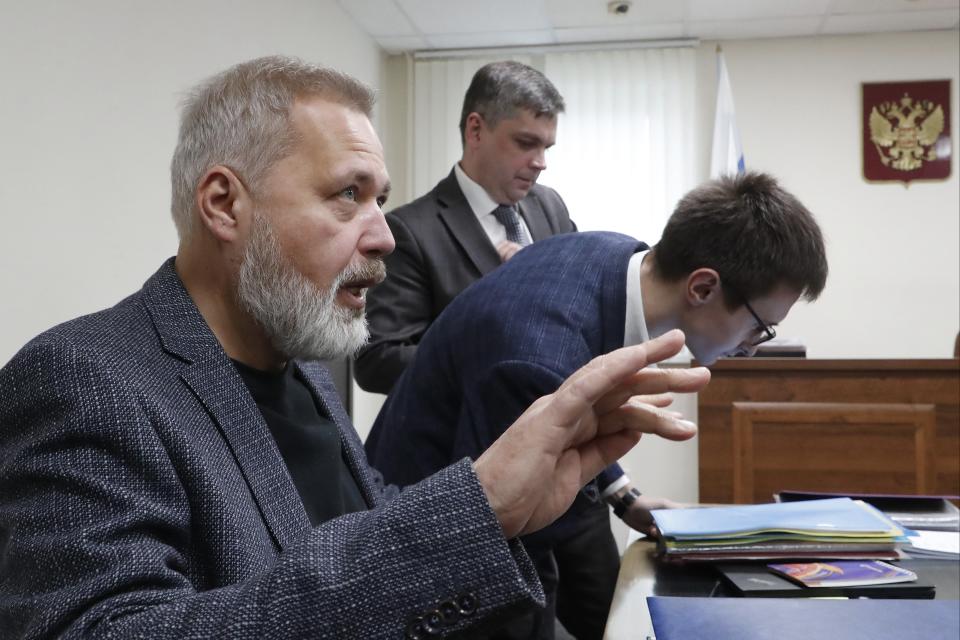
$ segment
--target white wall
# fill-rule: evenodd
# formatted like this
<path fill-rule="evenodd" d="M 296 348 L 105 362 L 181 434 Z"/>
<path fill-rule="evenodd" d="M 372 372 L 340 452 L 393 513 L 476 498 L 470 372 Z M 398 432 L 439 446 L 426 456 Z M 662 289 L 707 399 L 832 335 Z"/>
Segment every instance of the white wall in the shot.
<path fill-rule="evenodd" d="M 196 82 L 239 61 L 280 52 L 336 67 L 378 87 L 383 57 L 373 40 L 358 30 L 333 0 L 194 0 L 87 0 L 83 2 L 35 0 L 26 2 L 4 2 L 0 10 L 0 236 L 0 366 L 31 337 L 60 321 L 108 306 L 137 289 L 176 248 L 176 235 L 169 217 L 169 161 L 175 145 L 179 95 Z"/>
<path fill-rule="evenodd" d="M 960 195 L 957 152 L 960 35 L 953 31 L 725 42 L 723 47 L 730 76 L 747 166 L 772 172 L 817 215 L 826 236 L 831 273 L 822 298 L 812 305 L 799 304 L 780 328 L 781 335 L 801 337 L 808 346 L 808 356 L 823 358 L 922 358 L 951 357 L 960 322 Z M 951 127 L 954 149 L 952 176 L 944 182 L 868 184 L 862 177 L 860 112 L 862 82 L 952 79 Z M 713 116 L 714 43 L 703 43 L 700 53 L 700 67 L 706 120 Z"/>

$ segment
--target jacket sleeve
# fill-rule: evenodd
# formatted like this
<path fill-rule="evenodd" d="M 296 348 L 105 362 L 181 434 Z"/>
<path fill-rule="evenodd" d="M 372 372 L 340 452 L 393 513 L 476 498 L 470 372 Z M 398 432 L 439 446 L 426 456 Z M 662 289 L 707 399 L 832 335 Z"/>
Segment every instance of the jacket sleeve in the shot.
<path fill-rule="evenodd" d="M 479 376 L 472 393 L 467 394 L 461 410 L 457 432 L 458 440 L 455 446 L 455 456 L 469 456 L 475 458 L 494 442 L 534 401 L 542 396 L 554 393 L 564 381 L 564 377 L 548 367 L 527 361 L 501 361 Z M 538 541 L 549 541 L 565 535 L 575 524 L 577 515 L 575 507 L 554 523 L 531 537 Z M 591 482 L 580 491 L 591 501 L 596 501 L 599 496 L 595 482 Z M 622 471 L 616 462 L 603 471 L 622 476 Z"/>
<path fill-rule="evenodd" d="M 187 451 L 167 450 L 132 380 L 115 375 L 96 355 L 48 338 L 30 344 L 0 372 L 0 625 L 3 638 L 397 638 L 413 625 L 433 624 L 441 638 L 509 610 L 544 601 L 535 572 L 519 541 L 506 541 L 468 461 L 462 461 L 409 488 L 378 509 L 345 515 L 312 529 L 241 582 L 211 585 L 209 576 L 240 571 L 252 561 L 242 556 L 214 559 L 198 551 L 196 519 L 219 519 L 225 514 L 193 504 L 180 479 L 197 460 Z M 210 568 L 212 561 L 230 565 Z M 238 535 L 225 528 L 220 535 Z"/>
<path fill-rule="evenodd" d="M 396 243 L 395 250 L 385 258 L 387 278 L 368 293 L 367 314 L 371 340 L 357 353 L 354 370 L 358 385 L 367 391 L 387 394 L 413 358 L 419 342 L 432 320 L 433 303 L 430 280 L 422 251 L 413 235 L 400 217 L 388 213 L 386 217 Z"/>

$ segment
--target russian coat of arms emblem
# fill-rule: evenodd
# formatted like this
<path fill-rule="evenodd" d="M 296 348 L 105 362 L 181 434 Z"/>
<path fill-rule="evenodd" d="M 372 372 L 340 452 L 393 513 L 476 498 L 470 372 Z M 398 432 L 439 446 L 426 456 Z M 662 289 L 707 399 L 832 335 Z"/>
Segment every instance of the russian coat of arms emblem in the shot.
<path fill-rule="evenodd" d="M 864 177 L 871 181 L 899 181 L 907 184 L 914 180 L 932 180 L 945 179 L 950 176 L 952 149 L 949 127 L 950 80 L 938 81 L 883 83 L 864 83 L 863 88 L 864 147 L 863 151 Z"/>

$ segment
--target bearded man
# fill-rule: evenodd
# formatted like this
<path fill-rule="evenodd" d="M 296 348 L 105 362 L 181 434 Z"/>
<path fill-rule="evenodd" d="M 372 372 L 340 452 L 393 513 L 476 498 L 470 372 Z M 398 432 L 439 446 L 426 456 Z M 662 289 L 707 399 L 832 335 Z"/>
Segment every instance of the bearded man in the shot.
<path fill-rule="evenodd" d="M 543 528 L 567 509 L 580 487 L 649 432 L 673 439 L 690 438 L 696 427 L 631 395 L 700 389 L 709 377 L 705 370 L 660 372 L 643 368 L 680 350 L 681 333 L 612 354 L 572 375 L 566 386 L 538 401 L 478 459 L 463 459 L 399 494 L 372 470 L 319 358 L 344 357 L 366 338 L 365 291 L 384 277 L 381 258 L 395 246 L 381 210 L 390 188 L 381 147 L 370 121 L 372 92 L 347 75 L 287 58 L 269 57 L 234 66 L 198 87 L 186 102 L 172 167 L 173 209 L 180 249 L 137 292 L 112 308 L 59 325 L 29 342 L 0 372 L 0 627 L 4 638 L 414 638 L 470 632 L 545 602 L 541 585 L 518 536 Z"/>

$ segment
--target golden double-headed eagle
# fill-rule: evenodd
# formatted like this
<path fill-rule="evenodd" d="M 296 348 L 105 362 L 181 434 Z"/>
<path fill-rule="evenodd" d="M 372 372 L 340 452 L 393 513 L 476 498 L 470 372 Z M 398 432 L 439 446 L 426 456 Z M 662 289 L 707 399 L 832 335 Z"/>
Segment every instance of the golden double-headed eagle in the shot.
<path fill-rule="evenodd" d="M 936 143 L 944 127 L 944 115 L 942 107 L 928 100 L 914 101 L 906 92 L 898 103 L 889 101 L 874 106 L 870 114 L 869 123 L 871 138 L 884 165 L 900 171 L 911 171 L 921 168 L 924 161 L 937 160 Z"/>

